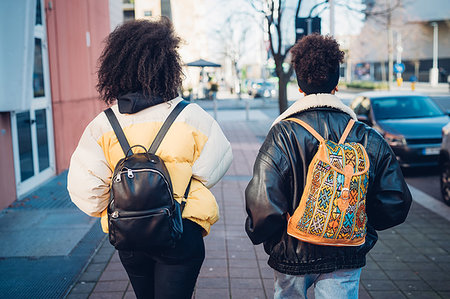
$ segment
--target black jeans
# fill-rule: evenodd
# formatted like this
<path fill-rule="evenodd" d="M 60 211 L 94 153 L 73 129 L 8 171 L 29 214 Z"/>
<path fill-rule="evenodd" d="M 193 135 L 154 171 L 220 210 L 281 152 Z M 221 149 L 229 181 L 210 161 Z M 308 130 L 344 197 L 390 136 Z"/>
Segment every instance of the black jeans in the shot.
<path fill-rule="evenodd" d="M 195 223 L 189 220 L 183 219 L 183 235 L 174 248 L 170 248 L 163 251 L 148 253 L 132 251 L 119 251 L 119 257 L 129 277 L 135 293 L 138 299 L 142 298 L 187 299 L 191 298 L 200 269 L 205 257 L 205 251 L 201 227 Z"/>

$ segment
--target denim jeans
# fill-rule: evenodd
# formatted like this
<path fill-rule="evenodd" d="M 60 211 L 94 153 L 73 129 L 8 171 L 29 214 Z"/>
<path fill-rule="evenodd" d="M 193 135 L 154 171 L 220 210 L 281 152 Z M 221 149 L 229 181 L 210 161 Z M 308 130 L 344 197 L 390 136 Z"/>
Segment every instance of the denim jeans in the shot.
<path fill-rule="evenodd" d="M 154 298 L 161 299 L 189 299 L 191 298 L 200 269 L 205 257 L 205 249 L 202 234 L 202 228 L 195 223 L 189 220 L 183 219 L 183 235 L 174 248 L 170 248 L 159 252 L 154 252 L 148 253 L 133 251 L 119 251 L 119 257 L 129 277 L 137 298 L 139 299 L 143 298 L 148 299 Z"/>
<path fill-rule="evenodd" d="M 314 294 L 316 299 L 328 298 L 339 299 L 358 299 L 359 281 L 361 272 L 361 268 L 351 269 L 337 270 L 333 272 L 320 274 L 292 275 L 283 274 L 275 270 L 275 278 L 274 299 L 301 298 L 307 298 L 307 289 L 313 285 L 314 285 Z"/>

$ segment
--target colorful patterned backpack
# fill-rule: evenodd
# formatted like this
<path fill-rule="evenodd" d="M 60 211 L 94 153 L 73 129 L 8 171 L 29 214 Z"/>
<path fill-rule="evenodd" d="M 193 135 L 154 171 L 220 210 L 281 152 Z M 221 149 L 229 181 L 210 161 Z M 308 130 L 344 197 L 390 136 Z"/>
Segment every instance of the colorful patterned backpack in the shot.
<path fill-rule="evenodd" d="M 305 186 L 300 203 L 288 221 L 287 233 L 291 236 L 308 243 L 332 246 L 358 246 L 365 243 L 367 216 L 365 206 L 367 189 L 369 180 L 369 160 L 365 149 L 361 144 L 353 142 L 344 143 L 355 121 L 351 119 L 338 143 L 325 139 L 310 126 L 303 121 L 293 118 L 285 119 L 298 123 L 311 133 L 320 143 L 319 147 L 309 166 Z"/>

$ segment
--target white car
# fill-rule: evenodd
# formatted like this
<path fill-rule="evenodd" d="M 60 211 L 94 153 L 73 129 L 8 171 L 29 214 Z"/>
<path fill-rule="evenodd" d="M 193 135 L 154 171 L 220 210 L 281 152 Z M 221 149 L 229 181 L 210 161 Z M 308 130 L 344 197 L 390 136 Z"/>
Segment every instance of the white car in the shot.
<path fill-rule="evenodd" d="M 445 126 L 443 127 L 442 132 L 442 141 L 439 160 L 440 170 L 440 182 L 442 198 L 447 205 L 450 205 L 450 122 Z"/>

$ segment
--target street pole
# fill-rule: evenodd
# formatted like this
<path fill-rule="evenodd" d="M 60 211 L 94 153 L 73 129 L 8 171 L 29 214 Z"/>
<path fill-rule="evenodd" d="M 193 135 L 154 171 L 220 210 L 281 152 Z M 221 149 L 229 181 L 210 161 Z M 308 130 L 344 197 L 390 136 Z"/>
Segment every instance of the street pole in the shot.
<path fill-rule="evenodd" d="M 433 67 L 430 71 L 430 83 L 433 87 L 438 85 L 438 78 L 439 74 L 438 65 L 438 26 L 437 22 L 433 22 L 432 21 L 431 26 L 433 26 Z"/>
<path fill-rule="evenodd" d="M 401 33 L 399 32 L 397 32 L 397 45 L 396 49 L 397 51 L 396 62 L 398 66 L 402 61 L 402 50 L 403 52 L 402 44 Z M 402 85 L 403 81 L 402 74 L 401 72 L 397 72 L 397 85 L 400 86 Z"/>
<path fill-rule="evenodd" d="M 331 36 L 334 36 L 335 34 L 335 4 L 334 0 L 329 0 L 330 14 L 330 32 Z"/>

